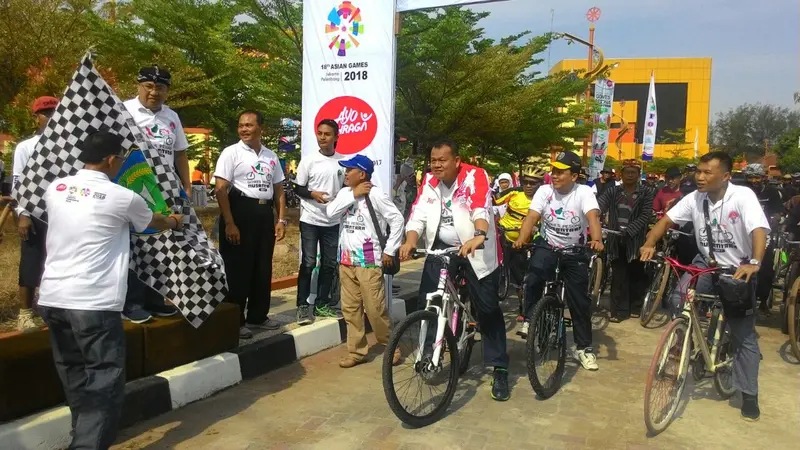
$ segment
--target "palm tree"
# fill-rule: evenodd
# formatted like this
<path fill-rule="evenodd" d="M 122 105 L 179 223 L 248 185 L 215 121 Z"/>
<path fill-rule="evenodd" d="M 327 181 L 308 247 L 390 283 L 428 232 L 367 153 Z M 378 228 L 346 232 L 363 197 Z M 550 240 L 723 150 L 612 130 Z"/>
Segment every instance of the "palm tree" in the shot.
<path fill-rule="evenodd" d="M 800 92 L 795 92 L 793 96 L 794 98 L 794 102 L 796 103 L 800 103 Z"/>

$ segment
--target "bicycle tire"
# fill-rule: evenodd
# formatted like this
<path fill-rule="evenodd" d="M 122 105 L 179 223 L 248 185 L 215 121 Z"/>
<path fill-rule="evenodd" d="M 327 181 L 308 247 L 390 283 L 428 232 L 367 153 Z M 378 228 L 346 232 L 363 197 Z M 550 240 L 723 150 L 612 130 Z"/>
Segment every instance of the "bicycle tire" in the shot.
<path fill-rule="evenodd" d="M 531 318 L 531 323 L 526 343 L 526 360 L 529 380 L 533 389 L 541 398 L 546 399 L 552 397 L 560 388 L 565 368 L 566 350 L 566 330 L 563 320 L 563 304 L 555 295 L 547 294 L 535 305 Z M 559 346 L 558 351 L 556 367 L 548 383 L 542 383 L 539 379 L 536 368 L 539 352 L 536 347 L 536 337 L 540 331 L 537 327 L 540 319 L 548 312 L 553 312 L 558 319 L 557 341 Z"/>
<path fill-rule="evenodd" d="M 791 350 L 797 360 L 800 360 L 800 305 L 798 305 L 798 295 L 800 291 L 800 277 L 793 283 L 788 301 L 787 309 L 788 331 Z"/>
<path fill-rule="evenodd" d="M 600 289 L 598 295 L 598 296 L 602 296 L 604 294 L 610 283 L 610 280 L 612 275 L 610 267 L 610 264 L 603 263 L 603 275 L 601 281 Z"/>
<path fill-rule="evenodd" d="M 414 428 L 420 428 L 436 422 L 441 419 L 452 401 L 459 376 L 458 367 L 459 363 L 456 340 L 449 326 L 445 325 L 444 337 L 446 346 L 446 350 L 450 352 L 451 364 L 449 378 L 449 383 L 446 389 L 441 402 L 428 414 L 421 416 L 417 416 L 408 412 L 400 402 L 394 389 L 393 378 L 394 379 L 392 358 L 384 356 L 382 370 L 382 379 L 385 396 L 390 408 L 397 418 L 406 424 Z M 387 347 L 385 355 L 393 355 L 404 332 L 414 323 L 424 320 L 428 320 L 436 322 L 438 318 L 437 314 L 431 311 L 424 310 L 412 313 L 399 323 L 394 331 Z"/>
<path fill-rule="evenodd" d="M 787 274 L 784 280 L 784 285 L 783 302 L 781 308 L 782 315 L 781 330 L 784 334 L 789 334 L 788 326 L 790 321 L 790 317 L 788 314 L 788 308 L 789 300 L 791 297 L 791 293 L 794 283 L 800 275 L 800 262 L 792 262 L 787 270 Z"/>
<path fill-rule="evenodd" d="M 640 315 L 640 325 L 645 328 L 652 320 L 656 312 L 660 309 L 663 296 L 669 281 L 671 274 L 671 269 L 669 264 L 665 262 L 656 272 L 653 277 L 644 298 Z"/>
<path fill-rule="evenodd" d="M 725 368 L 717 368 L 714 372 L 713 382 L 715 389 L 722 399 L 726 400 L 730 398 L 735 394 L 736 390 L 733 383 L 732 364 L 732 360 L 730 365 Z M 728 330 L 724 330 L 715 355 L 715 362 L 719 364 L 728 358 L 732 359 L 731 342 Z M 719 310 L 715 314 L 719 315 Z"/>
<path fill-rule="evenodd" d="M 651 435 L 657 435 L 666 429 L 670 424 L 679 404 L 688 374 L 688 368 L 691 351 L 691 341 L 688 321 L 683 317 L 679 317 L 671 321 L 662 335 L 652 359 L 647 375 L 644 397 L 644 417 L 646 426 Z M 666 409 L 666 413 L 663 418 L 654 420 L 650 413 L 653 400 L 653 393 L 660 369 L 662 355 L 664 351 L 669 352 L 670 337 L 677 333 L 677 329 L 682 329 L 684 333 L 683 338 L 690 338 L 689 354 L 683 356 L 683 345 L 682 343 L 680 357 L 683 361 L 683 365 L 678 362 L 678 370 L 676 377 L 677 388 L 673 387 L 669 405 L 657 409 L 660 411 Z M 665 358 L 670 359 L 669 355 Z"/>
<path fill-rule="evenodd" d="M 470 359 L 475 342 L 474 335 L 467 340 L 463 349 L 458 349 L 459 362 L 458 366 L 459 370 L 458 369 L 459 376 L 464 374 L 469 368 Z M 457 336 L 461 336 L 463 332 L 462 327 L 463 322 L 459 320 Z M 465 305 L 470 308 L 473 317 L 475 316 L 471 301 L 468 300 Z M 456 342 L 458 342 L 459 338 L 456 338 Z"/>
<path fill-rule="evenodd" d="M 507 299 L 509 288 L 510 290 L 510 269 L 505 263 L 501 267 L 499 287 L 498 288 L 498 294 L 502 302 Z"/>
<path fill-rule="evenodd" d="M 593 263 L 592 272 L 590 276 L 590 282 L 589 286 L 590 290 L 590 298 L 593 306 L 599 307 L 599 301 L 601 294 L 601 290 L 604 268 L 603 258 L 597 257 Z"/>

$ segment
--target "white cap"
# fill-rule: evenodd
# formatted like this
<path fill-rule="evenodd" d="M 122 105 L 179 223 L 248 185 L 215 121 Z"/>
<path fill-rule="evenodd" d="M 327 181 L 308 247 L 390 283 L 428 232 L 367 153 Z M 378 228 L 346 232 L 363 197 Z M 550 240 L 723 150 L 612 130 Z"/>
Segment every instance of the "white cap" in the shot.
<path fill-rule="evenodd" d="M 503 173 L 498 176 L 497 181 L 505 180 L 511 182 L 513 182 L 511 175 L 507 173 Z"/>

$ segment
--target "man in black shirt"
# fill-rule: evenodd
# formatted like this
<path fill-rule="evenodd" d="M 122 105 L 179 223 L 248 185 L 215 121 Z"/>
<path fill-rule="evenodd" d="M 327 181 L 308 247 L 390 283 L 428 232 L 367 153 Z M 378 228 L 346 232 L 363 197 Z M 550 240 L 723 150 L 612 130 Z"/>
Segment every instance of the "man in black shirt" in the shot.
<path fill-rule="evenodd" d="M 784 174 L 782 178 L 782 184 L 781 193 L 783 203 L 790 201 L 792 197 L 798 195 L 798 190 L 793 184 L 792 175 L 788 174 Z"/>
<path fill-rule="evenodd" d="M 683 196 L 685 196 L 694 191 L 698 189 L 695 180 L 695 176 L 697 168 L 696 164 L 688 164 L 685 169 L 684 177 L 680 185 L 680 190 Z"/>

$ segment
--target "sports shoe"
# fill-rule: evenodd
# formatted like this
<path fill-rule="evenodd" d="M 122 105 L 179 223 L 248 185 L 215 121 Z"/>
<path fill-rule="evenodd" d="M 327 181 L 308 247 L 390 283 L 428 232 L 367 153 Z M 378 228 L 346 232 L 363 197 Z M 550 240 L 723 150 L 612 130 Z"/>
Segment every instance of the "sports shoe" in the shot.
<path fill-rule="evenodd" d="M 524 323 L 523 321 L 521 328 L 515 333 L 524 339 L 526 339 L 528 335 L 530 323 L 526 321 Z"/>
<path fill-rule="evenodd" d="M 315 307 L 314 314 L 315 317 L 332 318 L 336 318 L 337 316 L 336 312 L 331 308 L 327 305 L 323 305 L 318 307 Z"/>
<path fill-rule="evenodd" d="M 253 336 L 253 334 L 249 328 L 245 326 L 241 326 L 239 332 L 239 339 L 251 339 Z"/>
<path fill-rule="evenodd" d="M 18 331 L 24 332 L 27 331 L 33 331 L 39 328 L 33 320 L 33 309 L 20 309 L 18 317 L 17 327 Z"/>
<path fill-rule="evenodd" d="M 587 347 L 581 350 L 576 350 L 574 354 L 574 358 L 580 362 L 584 369 L 594 371 L 600 369 L 596 361 L 596 355 L 595 355 L 592 347 Z"/>
<path fill-rule="evenodd" d="M 136 308 L 128 311 L 123 311 L 122 316 L 123 319 L 138 324 L 146 323 L 152 319 L 152 315 L 145 310 L 140 308 Z"/>
<path fill-rule="evenodd" d="M 171 305 L 167 305 L 166 303 L 155 303 L 146 306 L 146 311 L 156 317 L 169 317 L 178 314 L 178 309 Z"/>
<path fill-rule="evenodd" d="M 742 392 L 742 397 L 743 401 L 741 409 L 741 415 L 744 420 L 751 421 L 758 421 L 760 417 L 760 410 L 758 404 L 758 395 L 752 395 Z"/>
<path fill-rule="evenodd" d="M 272 331 L 280 328 L 281 324 L 274 320 L 267 318 L 263 323 L 257 324 L 247 323 L 247 327 L 260 330 Z"/>
<path fill-rule="evenodd" d="M 494 370 L 492 384 L 491 397 L 497 401 L 507 401 L 510 397 L 508 381 L 508 373 L 506 369 L 496 367 Z"/>
<path fill-rule="evenodd" d="M 296 318 L 299 325 L 307 325 L 313 323 L 313 318 L 311 314 L 311 307 L 308 305 L 302 305 L 297 308 Z"/>

